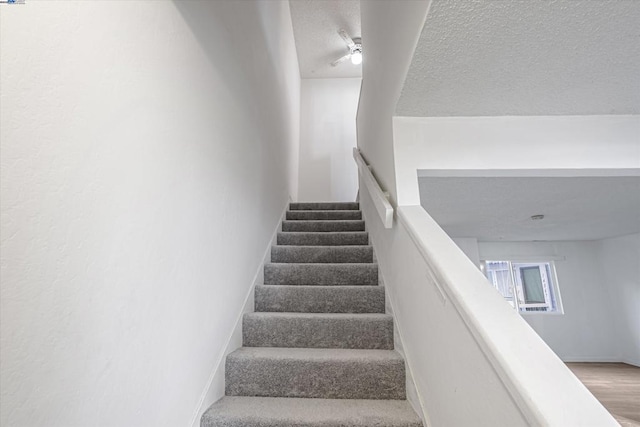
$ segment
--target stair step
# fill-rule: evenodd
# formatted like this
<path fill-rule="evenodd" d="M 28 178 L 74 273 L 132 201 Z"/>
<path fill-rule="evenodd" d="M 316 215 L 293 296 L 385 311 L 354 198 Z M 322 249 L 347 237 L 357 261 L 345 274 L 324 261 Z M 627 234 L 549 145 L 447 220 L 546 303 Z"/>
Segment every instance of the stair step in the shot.
<path fill-rule="evenodd" d="M 290 203 L 290 210 L 359 210 L 359 203 L 355 202 L 300 202 L 296 203 Z"/>
<path fill-rule="evenodd" d="M 227 396 L 212 405 L 201 417 L 201 427 L 347 427 L 372 427 L 376 426 L 397 427 L 422 427 L 422 422 L 407 401 L 397 400 L 372 400 L 316 399 L 259 397 L 241 397 Z"/>
<path fill-rule="evenodd" d="M 284 220 L 282 223 L 282 232 L 337 232 L 360 231 L 365 231 L 365 225 L 363 220 L 318 220 L 310 221 L 288 220 Z"/>
<path fill-rule="evenodd" d="M 277 245 L 315 246 L 333 246 L 356 245 L 368 245 L 368 232 L 278 232 L 277 237 Z"/>
<path fill-rule="evenodd" d="M 286 263 L 272 263 L 264 265 L 264 285 L 325 285 L 329 286 L 340 285 L 378 285 L 378 268 L 377 264 L 337 263 L 300 263 L 296 264 Z"/>
<path fill-rule="evenodd" d="M 393 320 L 391 315 L 385 314 L 347 314 L 325 313 L 280 313 L 255 312 L 245 314 L 243 320 L 243 347 L 280 347 L 325 348 L 376 349 L 392 350 L 394 346 L 393 335 Z"/>
<path fill-rule="evenodd" d="M 286 213 L 286 219 L 289 220 L 362 220 L 362 212 L 358 210 L 306 210 L 288 210 Z"/>
<path fill-rule="evenodd" d="M 385 313 L 385 295 L 384 286 L 296 286 L 258 285 L 255 289 L 255 312 L 295 312 L 318 313 Z"/>
<path fill-rule="evenodd" d="M 278 263 L 373 263 L 373 248 L 370 246 L 359 246 L 353 245 L 351 246 L 273 246 L 271 249 L 271 262 Z"/>
<path fill-rule="evenodd" d="M 405 399 L 405 368 L 403 359 L 397 352 L 390 350 L 373 350 L 243 347 L 228 355 L 226 362 L 226 396 L 237 396 L 294 397 L 340 399 Z"/>

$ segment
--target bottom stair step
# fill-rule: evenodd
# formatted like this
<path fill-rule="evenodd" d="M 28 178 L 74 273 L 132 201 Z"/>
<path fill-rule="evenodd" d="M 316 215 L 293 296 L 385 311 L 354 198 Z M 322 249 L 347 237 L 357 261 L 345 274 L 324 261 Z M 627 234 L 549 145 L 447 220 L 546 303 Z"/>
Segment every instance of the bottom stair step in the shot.
<path fill-rule="evenodd" d="M 422 422 L 406 400 L 361 400 L 293 398 L 251 397 L 235 397 L 227 396 L 212 405 L 201 417 L 201 427 L 343 427 L 347 426 L 360 427 L 422 427 Z"/>

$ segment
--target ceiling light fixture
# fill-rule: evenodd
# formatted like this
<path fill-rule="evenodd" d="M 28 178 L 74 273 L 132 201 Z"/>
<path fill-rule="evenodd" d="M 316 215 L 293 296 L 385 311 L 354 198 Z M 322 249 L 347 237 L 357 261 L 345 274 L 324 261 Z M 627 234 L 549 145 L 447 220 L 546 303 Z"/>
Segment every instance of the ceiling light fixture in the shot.
<path fill-rule="evenodd" d="M 351 61 L 354 65 L 358 65 L 362 63 L 362 49 L 360 44 L 356 44 L 354 48 L 351 51 Z"/>
<path fill-rule="evenodd" d="M 533 220 L 540 220 L 544 219 L 544 215 L 542 214 L 536 214 L 538 215 L 534 215 L 530 217 L 532 221 Z"/>
<path fill-rule="evenodd" d="M 360 37 L 351 38 L 343 28 L 337 32 L 345 42 L 347 44 L 348 52 L 344 55 L 330 64 L 334 67 L 350 58 L 352 64 L 357 65 L 361 64 L 363 59 L 362 54 L 362 43 Z"/>

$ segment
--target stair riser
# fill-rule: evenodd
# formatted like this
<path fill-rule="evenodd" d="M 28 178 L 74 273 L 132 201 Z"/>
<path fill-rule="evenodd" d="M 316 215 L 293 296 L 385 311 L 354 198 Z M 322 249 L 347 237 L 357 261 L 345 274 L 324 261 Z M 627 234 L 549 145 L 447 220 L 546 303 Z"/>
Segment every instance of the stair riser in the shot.
<path fill-rule="evenodd" d="M 352 202 L 337 202 L 339 203 L 331 202 L 313 202 L 311 203 L 307 202 L 302 203 L 290 203 L 290 206 L 289 210 L 359 210 L 359 204 Z"/>
<path fill-rule="evenodd" d="M 303 397 L 308 398 L 351 399 L 405 399 L 405 370 L 403 361 L 383 362 L 361 361 L 325 360 L 321 361 L 292 359 L 234 359 L 232 354 L 226 360 L 226 395 L 231 396 Z"/>
<path fill-rule="evenodd" d="M 264 268 L 264 285 L 321 285 L 325 286 L 346 285 L 367 285 L 371 286 L 378 285 L 378 269 L 377 264 L 266 264 Z"/>
<path fill-rule="evenodd" d="M 368 232 L 349 232 L 327 233 L 312 233 L 290 232 L 279 232 L 277 236 L 277 245 L 313 246 L 334 246 L 357 245 L 368 245 Z"/>
<path fill-rule="evenodd" d="M 332 316 L 320 315 L 300 317 L 288 314 L 254 313 L 249 313 L 244 316 L 243 323 L 243 346 L 250 347 L 345 348 L 350 349 L 374 349 L 393 350 L 393 322 L 391 316 L 383 315 L 336 315 Z"/>
<path fill-rule="evenodd" d="M 385 313 L 385 299 L 384 288 L 380 286 L 359 286 L 353 287 L 343 286 L 337 287 L 315 286 L 257 286 L 255 290 L 255 312 L 296 312 L 319 313 Z"/>
<path fill-rule="evenodd" d="M 334 247 L 330 246 L 319 247 L 301 246 L 273 246 L 271 250 L 271 262 L 276 263 L 373 263 L 373 248 L 369 246 Z"/>
<path fill-rule="evenodd" d="M 200 427 L 376 427 L 422 427 L 422 423 L 407 401 L 391 400 L 309 399 L 261 397 L 248 397 L 226 396 L 210 407 L 203 415 Z"/>
<path fill-rule="evenodd" d="M 365 226 L 364 221 L 288 221 L 284 220 L 282 224 L 282 232 L 342 232 L 365 231 Z"/>
<path fill-rule="evenodd" d="M 296 210 L 292 211 L 290 210 L 286 212 L 286 220 L 362 220 L 362 215 L 361 211 L 342 210 L 326 211 L 310 211 Z"/>

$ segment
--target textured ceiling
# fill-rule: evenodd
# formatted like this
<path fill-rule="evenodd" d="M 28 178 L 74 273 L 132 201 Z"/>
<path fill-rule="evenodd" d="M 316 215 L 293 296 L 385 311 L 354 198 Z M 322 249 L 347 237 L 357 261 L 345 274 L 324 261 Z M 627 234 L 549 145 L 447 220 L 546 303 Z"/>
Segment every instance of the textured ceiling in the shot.
<path fill-rule="evenodd" d="M 301 78 L 329 78 L 362 77 L 362 65 L 354 65 L 349 61 L 345 61 L 335 67 L 331 67 L 330 63 L 348 53 L 347 45 L 338 34 L 338 30 L 342 28 L 353 38 L 361 36 L 360 11 L 360 0 L 290 0 L 290 6 L 293 24 L 294 34 L 301 74 Z M 363 47 L 363 58 L 366 58 L 366 51 Z"/>
<path fill-rule="evenodd" d="M 480 241 L 594 240 L 640 232 L 640 177 L 542 177 L 534 178 L 492 177 L 488 178 L 474 177 L 420 177 L 419 182 L 420 186 L 421 204 L 451 237 L 477 237 Z M 538 214 L 546 215 L 543 220 L 535 221 L 529 218 Z"/>
<path fill-rule="evenodd" d="M 640 114 L 640 0 L 515 0 L 503 1 L 433 0 L 397 108 L 397 114 L 404 116 L 470 116 Z"/>

